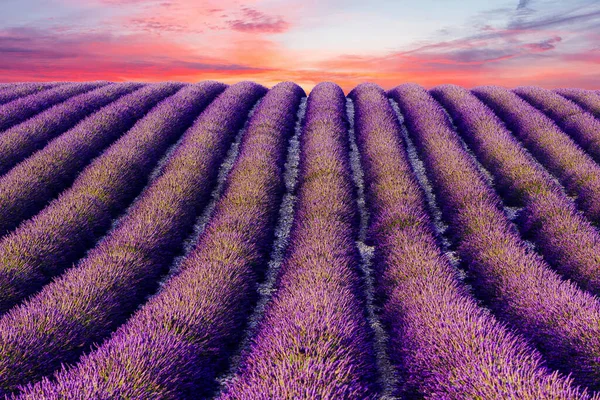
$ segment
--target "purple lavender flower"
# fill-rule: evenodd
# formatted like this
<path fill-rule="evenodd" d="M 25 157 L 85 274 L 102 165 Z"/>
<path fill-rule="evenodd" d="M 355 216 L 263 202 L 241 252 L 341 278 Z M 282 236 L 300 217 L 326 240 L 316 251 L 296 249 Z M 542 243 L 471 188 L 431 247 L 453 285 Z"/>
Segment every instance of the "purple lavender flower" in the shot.
<path fill-rule="evenodd" d="M 600 223 L 600 166 L 567 135 L 558 128 L 551 119 L 521 98 L 507 89 L 492 86 L 473 88 L 474 94 L 496 112 L 519 139 L 545 167 L 549 169 L 571 193 L 577 196 L 577 205 L 595 224 Z"/>
<path fill-rule="evenodd" d="M 0 86 L 0 105 L 4 104 L 22 97 L 37 93 L 65 84 L 66 83 L 60 82 L 52 82 L 48 83 L 42 82 L 35 82 L 31 83 L 27 82 L 26 83 L 8 84 Z"/>
<path fill-rule="evenodd" d="M 600 118 L 600 93 L 590 90 L 579 89 L 573 88 L 567 89 L 556 89 L 555 92 L 568 99 L 574 102 L 587 111 L 593 114 L 596 118 Z"/>
<path fill-rule="evenodd" d="M 254 114 L 244 135 L 239 155 L 227 180 L 227 185 L 210 221 L 197 246 L 182 263 L 179 274 L 168 280 L 161 292 L 146 304 L 98 350 L 82 359 L 80 363 L 67 373 L 59 373 L 55 382 L 46 380 L 26 391 L 26 397 L 43 398 L 64 395 L 72 395 L 87 398 L 140 398 L 151 392 L 154 398 L 181 398 L 196 397 L 213 387 L 215 375 L 223 366 L 239 338 L 256 290 L 257 270 L 264 265 L 283 188 L 283 165 L 287 139 L 293 129 L 295 112 L 303 93 L 301 88 L 291 83 L 280 83 L 268 92 Z M 128 365 L 128 368 L 112 368 L 113 365 Z"/>
<path fill-rule="evenodd" d="M 522 147 L 490 109 L 468 91 L 457 86 L 445 85 L 433 89 L 432 93 L 447 109 L 461 130 L 465 139 L 483 164 L 493 175 L 499 190 L 509 201 L 525 207 L 522 213 L 523 229 L 534 241 L 548 262 L 562 273 L 575 281 L 582 287 L 600 295 L 600 276 L 598 268 L 600 264 L 600 235 L 587 219 L 578 213 L 572 201 L 562 192 L 562 188 L 544 168 Z"/>
<path fill-rule="evenodd" d="M 281 268 L 276 292 L 267 309 L 254 341 L 242 361 L 241 369 L 220 399 L 312 398 L 354 398 L 359 399 L 374 398 L 377 392 L 373 348 L 360 294 L 360 281 L 357 268 L 358 254 L 355 244 L 357 212 L 348 153 L 347 126 L 345 118 L 345 99 L 342 91 L 336 84 L 322 83 L 314 88 L 309 97 L 305 124 L 302 136 L 297 209 L 291 234 L 290 244 Z"/>
<path fill-rule="evenodd" d="M 139 83 L 124 83 L 107 85 L 83 94 L 75 96 L 7 130 L 0 135 L 0 176 L 19 162 L 44 146 L 53 138 L 73 127 L 76 123 L 96 110 L 141 87 Z"/>
<path fill-rule="evenodd" d="M 423 159 L 436 195 L 457 242 L 457 250 L 470 273 L 475 290 L 500 320 L 507 323 L 536 345 L 551 367 L 571 373 L 576 383 L 598 389 L 600 380 L 600 303 L 597 298 L 581 290 L 552 271 L 540 256 L 530 250 L 521 240 L 515 227 L 510 224 L 502 209 L 499 197 L 488 185 L 484 177 L 463 147 L 439 104 L 423 89 L 416 85 L 402 85 L 390 91 L 390 96 L 397 102 L 406 120 L 406 124 Z"/>
<path fill-rule="evenodd" d="M 19 123 L 51 106 L 61 102 L 71 97 L 108 84 L 108 82 L 88 82 L 84 83 L 71 83 L 57 86 L 43 91 L 39 93 L 35 93 L 25 97 L 18 98 L 0 106 L 0 132 L 5 130 L 18 123 Z"/>
<path fill-rule="evenodd" d="M 16 390 L 19 385 L 38 380 L 57 369 L 61 363 L 75 362 L 82 352 L 89 349 L 90 345 L 106 337 L 133 312 L 147 294 L 155 290 L 158 278 L 165 270 L 179 248 L 184 237 L 193 225 L 194 217 L 205 203 L 216 176 L 216 169 L 235 133 L 242 126 L 249 109 L 264 93 L 264 88 L 253 83 L 245 82 L 230 87 L 207 107 L 188 131 L 180 145 L 171 156 L 161 175 L 156 179 L 118 226 L 76 266 L 45 287 L 36 295 L 0 318 L 0 390 L 7 392 Z"/>
<path fill-rule="evenodd" d="M 529 346 L 526 341 L 510 332 L 474 301 L 452 267 L 436 245 L 431 223 L 425 208 L 425 200 L 412 171 L 400 135 L 398 122 L 382 89 L 372 84 L 361 84 L 348 95 L 355 101 L 357 141 L 365 173 L 367 203 L 371 212 L 369 234 L 375 247 L 375 274 L 379 295 L 382 299 L 382 317 L 390 336 L 388 350 L 404 384 L 398 395 L 406 398 L 418 397 L 451 399 L 484 398 L 558 399 L 587 398 L 570 385 L 569 380 L 551 373 L 543 366 L 540 354 Z"/>
<path fill-rule="evenodd" d="M 28 295 L 36 291 L 51 278 L 70 266 L 110 227 L 111 221 L 143 188 L 152 169 L 170 144 L 189 127 L 201 110 L 218 94 L 224 89 L 224 85 L 208 82 L 201 85 L 190 85 L 159 103 L 128 132 L 98 157 L 78 176 L 73 185 L 41 212 L 0 241 L 0 313 L 4 312 Z"/>
<path fill-rule="evenodd" d="M 573 102 L 554 92 L 549 90 L 537 87 L 528 86 L 515 88 L 513 92 L 549 116 L 562 130 L 568 134 L 598 162 L 600 159 L 600 122 L 582 108 Z"/>
<path fill-rule="evenodd" d="M 47 146 L 17 165 L 7 173 L 0 177 L 0 237 L 14 229 L 22 221 L 36 214 L 59 193 L 71 184 L 78 174 L 92 159 L 129 129 L 141 117 L 159 101 L 172 94 L 182 86 L 182 84 L 167 83 L 147 86 L 119 99 L 83 120 L 73 128 L 50 142 Z"/>

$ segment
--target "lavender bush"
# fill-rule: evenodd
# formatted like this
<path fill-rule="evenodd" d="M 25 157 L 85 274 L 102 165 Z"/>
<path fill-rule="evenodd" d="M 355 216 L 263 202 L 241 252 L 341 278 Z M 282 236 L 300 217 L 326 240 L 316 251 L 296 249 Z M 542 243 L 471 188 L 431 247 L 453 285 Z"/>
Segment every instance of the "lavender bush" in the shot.
<path fill-rule="evenodd" d="M 348 155 L 347 126 L 345 118 L 345 99 L 342 90 L 334 84 L 323 83 L 316 86 L 309 97 L 305 125 L 301 140 L 301 153 L 297 208 L 288 249 L 276 285 L 277 290 L 266 311 L 262 322 L 250 348 L 243 357 L 241 369 L 222 394 L 221 399 L 315 398 L 374 398 L 377 391 L 373 348 L 360 294 L 360 282 L 357 268 L 358 254 L 355 244 L 357 214 Z"/>
<path fill-rule="evenodd" d="M 27 391 L 25 398 L 48 398 L 73 395 L 85 398 L 144 398 L 151 394 L 156 398 L 196 398 L 214 385 L 215 374 L 227 359 L 243 331 L 244 321 L 256 292 L 257 269 L 264 265 L 283 188 L 283 167 L 287 139 L 293 130 L 295 112 L 304 93 L 300 87 L 291 83 L 281 83 L 270 90 L 253 115 L 242 141 L 239 155 L 227 180 L 226 187 L 213 215 L 197 246 L 182 263 L 179 274 L 169 280 L 158 295 L 154 297 L 140 310 L 99 349 L 85 358 L 74 368 L 58 375 L 55 382 L 46 380 Z M 114 369 L 115 364 L 129 367 Z"/>
<path fill-rule="evenodd" d="M 36 82 L 34 83 L 21 83 L 9 85 L 0 86 L 0 105 L 4 104 L 22 97 L 41 92 L 58 86 L 65 83 L 60 83 L 52 82 L 50 83 Z"/>
<path fill-rule="evenodd" d="M 74 97 L 54 106 L 43 112 L 7 130 L 0 135 L 0 175 L 3 174 L 19 162 L 44 146 L 53 138 L 73 127 L 80 120 L 96 110 L 141 87 L 138 83 L 125 83 L 123 84 L 111 84 Z"/>
<path fill-rule="evenodd" d="M 600 165 L 593 160 L 600 122 L 600 98 L 594 91 L 483 87 L 469 91 L 449 84 L 426 91 L 417 85 L 402 85 L 387 93 L 374 84 L 361 84 L 347 96 L 333 83 L 317 84 L 308 99 L 299 86 L 287 81 L 269 90 L 248 81 L 230 87 L 213 81 L 193 85 L 178 83 L 55 82 L 0 84 L 0 395 L 10 399 L 270 399 L 274 398 L 439 399 L 600 399 L 600 230 Z"/>
<path fill-rule="evenodd" d="M 159 101 L 172 94 L 183 85 L 167 83 L 163 84 L 150 85 L 125 96 L 86 118 L 69 131 L 51 141 L 46 147 L 20 163 L 0 178 L 0 237 L 13 229 L 22 221 L 36 214 L 55 196 L 71 184 L 78 174 L 93 158 L 130 128 L 141 117 Z"/>
<path fill-rule="evenodd" d="M 7 392 L 16 390 L 19 385 L 37 380 L 58 368 L 62 362 L 73 362 L 94 342 L 107 336 L 134 311 L 147 294 L 155 290 L 158 278 L 165 270 L 194 221 L 194 217 L 205 203 L 216 176 L 216 169 L 238 129 L 242 126 L 249 109 L 264 94 L 265 88 L 252 83 L 245 82 L 230 87 L 208 106 L 188 131 L 161 174 L 145 192 L 134 207 L 118 226 L 76 266 L 48 285 L 39 293 L 0 318 L 0 390 Z"/>
<path fill-rule="evenodd" d="M 549 116 L 562 130 L 568 134 L 598 162 L 600 159 L 600 121 L 596 119 L 582 108 L 573 102 L 554 92 L 546 89 L 531 86 L 514 88 L 513 92 Z"/>
<path fill-rule="evenodd" d="M 51 106 L 61 102 L 71 97 L 94 89 L 108 84 L 108 82 L 88 82 L 86 83 L 71 83 L 57 86 L 43 91 L 39 93 L 35 93 L 25 97 L 18 98 L 0 106 L 0 132 L 5 130 L 18 123 L 19 123 Z"/>
<path fill-rule="evenodd" d="M 498 116 L 502 118 L 513 132 L 541 163 L 553 173 L 569 191 L 577 196 L 577 205 L 596 224 L 600 223 L 600 166 L 587 154 L 567 135 L 558 128 L 551 119 L 509 90 L 498 87 L 488 86 L 473 89 L 473 93 L 491 108 Z"/>
<path fill-rule="evenodd" d="M 67 190 L 41 212 L 0 241 L 0 313 L 4 312 L 26 296 L 36 291 L 51 278 L 70 266 L 79 257 L 110 227 L 111 221 L 144 187 L 153 168 L 166 150 L 190 125 L 203 108 L 218 94 L 224 90 L 224 85 L 212 82 L 207 82 L 201 85 L 189 85 L 160 103 L 134 125 L 132 129 L 92 162 L 78 177 L 71 188 Z M 24 247 L 30 250 L 23 252 Z"/>
<path fill-rule="evenodd" d="M 514 335 L 476 304 L 458 278 L 457 273 L 437 247 L 430 220 L 425 209 L 425 200 L 411 169 L 399 134 L 400 128 L 383 90 L 375 85 L 362 83 L 349 94 L 355 102 L 357 140 L 365 173 L 367 203 L 371 211 L 369 235 L 376 248 L 374 264 L 379 295 L 385 299 L 382 305 L 382 316 L 390 335 L 389 352 L 404 384 L 399 396 L 409 398 L 417 397 L 455 399 L 477 398 L 488 399 L 516 398 L 523 399 L 556 399 L 587 398 L 569 385 L 569 381 L 547 370 L 542 363 L 541 356 L 521 338 Z"/>
<path fill-rule="evenodd" d="M 472 277 L 473 287 L 499 319 L 506 322 L 537 346 L 551 367 L 571 373 L 576 383 L 598 389 L 600 381 L 600 304 L 597 298 L 577 288 L 573 283 L 563 280 L 535 253 L 522 242 L 515 227 L 510 224 L 502 209 L 500 199 L 488 185 L 485 179 L 459 141 L 441 107 L 425 90 L 416 85 L 400 85 L 389 93 L 398 104 L 406 119 L 407 126 L 427 168 L 427 172 L 458 245 L 457 250 Z"/>
<path fill-rule="evenodd" d="M 600 118 L 600 93 L 594 91 L 581 89 L 572 88 L 568 89 L 567 88 L 563 89 L 556 89 L 555 92 L 568 99 L 574 102 L 587 111 L 593 114 L 596 118 Z"/>
<path fill-rule="evenodd" d="M 504 197 L 524 208 L 521 218 L 524 230 L 534 241 L 548 262 L 562 273 L 577 282 L 580 286 L 597 294 L 600 293 L 600 275 L 597 270 L 600 263 L 600 235 L 587 219 L 578 213 L 574 205 L 547 171 L 527 152 L 521 146 L 489 108 L 468 91 L 457 86 L 445 85 L 432 89 L 432 95 L 444 105 L 460 129 L 465 139 L 483 164 L 494 176 L 494 180 Z"/>

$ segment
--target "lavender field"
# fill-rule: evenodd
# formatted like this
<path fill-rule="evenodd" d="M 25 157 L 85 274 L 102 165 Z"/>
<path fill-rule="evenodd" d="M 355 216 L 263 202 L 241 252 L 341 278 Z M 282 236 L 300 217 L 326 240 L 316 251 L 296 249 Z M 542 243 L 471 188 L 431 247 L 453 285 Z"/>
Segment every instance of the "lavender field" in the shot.
<path fill-rule="evenodd" d="M 429 89 L 405 83 L 387 92 L 375 84 L 361 84 L 346 94 L 334 83 L 320 83 L 307 95 L 301 87 L 288 81 L 268 89 L 256 83 L 115 83 L 102 81 L 82 83 L 22 83 L 0 86 L 0 395 L 8 399 L 517 399 L 600 399 L 600 93 L 581 89 L 563 89 L 439 86 Z"/>

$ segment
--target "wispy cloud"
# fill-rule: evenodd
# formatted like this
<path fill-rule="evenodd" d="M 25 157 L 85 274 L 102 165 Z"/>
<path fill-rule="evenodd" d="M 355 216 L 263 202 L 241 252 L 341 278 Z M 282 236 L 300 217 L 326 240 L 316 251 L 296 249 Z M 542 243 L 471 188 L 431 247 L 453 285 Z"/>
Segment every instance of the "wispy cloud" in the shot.
<path fill-rule="evenodd" d="M 227 21 L 231 29 L 241 32 L 275 33 L 280 33 L 286 31 L 289 27 L 291 25 L 280 16 L 271 16 L 251 8 L 245 7 L 241 9 L 243 13 L 242 18 Z"/>
<path fill-rule="evenodd" d="M 550 15 L 530 20 L 516 19 L 511 21 L 508 27 L 512 29 L 529 30 L 547 28 L 558 26 L 574 26 L 574 24 L 589 23 L 596 24 L 600 18 L 600 5 L 595 5 L 597 6 L 582 10 L 575 8 L 564 13 Z M 575 29 L 579 29 L 583 28 L 582 26 L 578 27 L 575 26 Z"/>

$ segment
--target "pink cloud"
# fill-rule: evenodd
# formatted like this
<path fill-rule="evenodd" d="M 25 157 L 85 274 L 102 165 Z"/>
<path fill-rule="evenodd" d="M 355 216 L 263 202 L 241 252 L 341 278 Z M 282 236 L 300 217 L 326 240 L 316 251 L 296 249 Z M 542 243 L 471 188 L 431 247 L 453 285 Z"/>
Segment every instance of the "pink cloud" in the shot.
<path fill-rule="evenodd" d="M 231 29 L 242 32 L 263 33 L 280 33 L 289 29 L 290 24 L 284 20 L 281 16 L 271 16 L 251 8 L 246 7 L 242 8 L 243 14 L 242 18 L 227 21 Z"/>
<path fill-rule="evenodd" d="M 525 49 L 534 52 L 543 52 L 555 49 L 557 44 L 563 40 L 559 35 L 554 37 L 550 38 L 537 43 L 527 43 L 521 46 Z"/>

